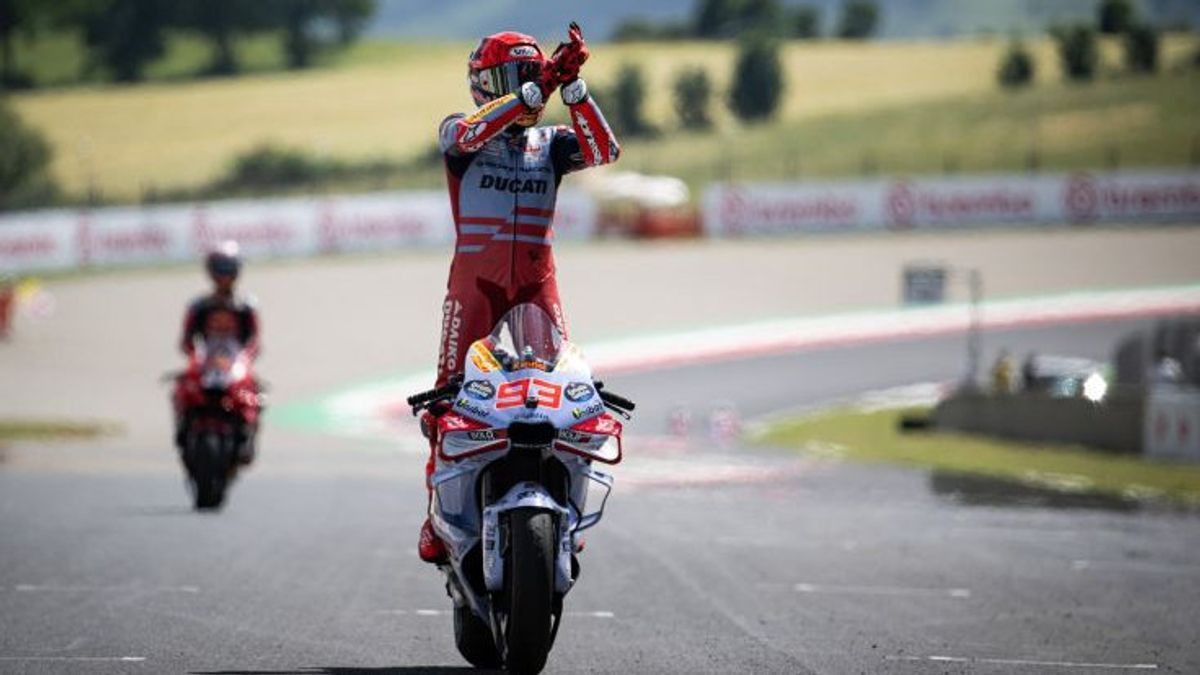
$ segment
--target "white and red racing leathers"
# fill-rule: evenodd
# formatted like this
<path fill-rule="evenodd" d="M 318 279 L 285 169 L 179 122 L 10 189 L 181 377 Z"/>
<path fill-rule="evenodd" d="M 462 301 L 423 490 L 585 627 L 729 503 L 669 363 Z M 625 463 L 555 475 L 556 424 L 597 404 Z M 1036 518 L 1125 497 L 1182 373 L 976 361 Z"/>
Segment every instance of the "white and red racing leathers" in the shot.
<path fill-rule="evenodd" d="M 564 174 L 617 160 L 619 145 L 582 79 L 563 85 L 562 97 L 570 112 L 571 126 L 522 128 L 513 124 L 518 117 L 532 112 L 517 92 L 498 98 L 472 113 L 447 116 L 440 126 L 440 148 L 444 155 L 451 205 L 456 228 L 456 243 L 444 305 L 437 382 L 438 387 L 463 369 L 463 359 L 472 342 L 485 336 L 513 305 L 530 302 L 544 308 L 566 335 L 566 323 L 558 296 L 551 246 L 557 189 Z"/>

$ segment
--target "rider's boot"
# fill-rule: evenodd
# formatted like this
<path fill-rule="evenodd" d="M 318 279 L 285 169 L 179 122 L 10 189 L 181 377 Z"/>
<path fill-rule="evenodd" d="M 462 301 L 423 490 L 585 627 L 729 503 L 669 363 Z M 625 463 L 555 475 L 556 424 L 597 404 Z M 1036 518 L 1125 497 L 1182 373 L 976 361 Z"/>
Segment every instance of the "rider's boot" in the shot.
<path fill-rule="evenodd" d="M 434 564 L 447 562 L 448 556 L 444 542 L 433 531 L 431 520 L 427 517 L 420 529 L 418 548 L 418 554 L 422 561 Z"/>
<path fill-rule="evenodd" d="M 433 530 L 431 521 L 427 516 L 420 529 L 418 545 L 418 554 L 422 561 L 434 564 L 439 564 L 447 561 L 448 556 L 444 542 Z M 423 412 L 420 418 L 421 433 L 430 441 L 430 453 L 425 470 L 426 486 L 431 497 L 431 479 L 435 466 L 434 454 L 437 443 L 437 416 L 427 410 Z"/>

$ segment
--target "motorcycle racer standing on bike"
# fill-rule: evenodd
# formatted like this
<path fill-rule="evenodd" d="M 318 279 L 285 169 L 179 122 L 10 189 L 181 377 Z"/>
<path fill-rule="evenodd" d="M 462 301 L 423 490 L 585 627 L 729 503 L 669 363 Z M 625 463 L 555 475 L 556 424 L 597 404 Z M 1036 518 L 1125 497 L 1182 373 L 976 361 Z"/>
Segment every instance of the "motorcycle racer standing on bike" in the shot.
<path fill-rule="evenodd" d="M 566 324 L 557 289 L 551 246 L 557 189 L 565 174 L 615 161 L 620 147 L 579 72 L 589 55 L 580 27 L 572 22 L 567 39 L 548 60 L 532 37 L 516 32 L 502 32 L 484 38 L 469 57 L 468 72 L 471 94 L 479 107 L 474 113 L 449 115 L 439 126 L 439 147 L 444 156 L 451 207 L 456 226 L 456 242 L 444 304 L 436 386 L 442 386 L 463 369 L 463 360 L 472 342 L 485 336 L 510 307 L 531 302 L 545 310 L 566 336 Z M 548 98 L 558 88 L 569 113 L 572 126 L 538 127 Z M 445 559 L 445 548 L 426 519 L 421 529 L 418 550 L 422 560 L 436 563 Z M 420 422 L 432 448 L 426 468 L 426 486 L 433 471 L 436 446 L 436 413 L 425 412 Z"/>

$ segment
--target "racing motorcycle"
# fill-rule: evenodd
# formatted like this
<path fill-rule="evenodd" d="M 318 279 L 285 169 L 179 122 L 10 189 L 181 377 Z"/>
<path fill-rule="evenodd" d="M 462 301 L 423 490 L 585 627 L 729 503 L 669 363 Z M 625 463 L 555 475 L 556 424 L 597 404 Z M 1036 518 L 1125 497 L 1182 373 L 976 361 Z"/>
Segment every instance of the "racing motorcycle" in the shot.
<path fill-rule="evenodd" d="M 228 487 L 236 475 L 239 455 L 244 449 L 243 444 L 254 442 L 254 432 L 262 406 L 262 399 L 253 371 L 253 356 L 235 339 L 226 337 L 195 341 L 187 368 L 176 375 L 175 404 L 184 417 L 182 433 L 181 458 L 191 485 L 195 509 L 200 510 L 217 509 L 223 504 Z"/>
<path fill-rule="evenodd" d="M 599 523 L 614 479 L 595 465 L 621 462 L 622 417 L 628 419 L 635 403 L 603 389 L 576 347 L 564 339 L 549 315 L 535 304 L 521 304 L 508 311 L 489 336 L 471 345 L 463 374 L 445 386 L 407 399 L 415 415 L 426 409 L 445 410 L 438 418 L 430 513 L 433 528 L 446 544 L 449 560 L 440 566 L 453 607 L 455 644 L 463 657 L 478 668 L 504 667 L 514 673 L 536 673 L 543 669 L 563 617 L 563 600 L 580 575 L 577 553 L 582 550 L 581 532 Z M 589 491 L 599 503 L 589 512 Z"/>

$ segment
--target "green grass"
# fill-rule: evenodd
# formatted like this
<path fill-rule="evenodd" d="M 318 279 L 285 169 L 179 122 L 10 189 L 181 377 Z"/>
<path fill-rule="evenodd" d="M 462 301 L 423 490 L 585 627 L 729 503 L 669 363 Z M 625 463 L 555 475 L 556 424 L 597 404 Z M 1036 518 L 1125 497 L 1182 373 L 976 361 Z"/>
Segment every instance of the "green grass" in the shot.
<path fill-rule="evenodd" d="M 114 424 L 93 422 L 83 422 L 59 420 L 0 419 L 0 443 L 15 441 L 46 441 L 90 439 L 118 432 L 118 428 Z"/>
<path fill-rule="evenodd" d="M 16 42 L 16 60 L 18 69 L 30 77 L 37 87 L 63 87 L 85 84 L 94 85 L 103 83 L 102 73 L 98 71 L 88 72 L 86 54 L 79 34 L 69 31 L 39 33 L 34 40 L 27 36 L 19 36 Z M 190 80 L 207 67 L 211 59 L 211 51 L 207 43 L 194 34 L 170 33 L 167 37 L 167 47 L 165 56 L 148 65 L 145 74 L 147 82 Z M 253 73 L 283 69 L 285 63 L 279 36 L 274 34 L 261 34 L 236 40 L 235 47 L 244 73 Z"/>
<path fill-rule="evenodd" d="M 859 461 L 896 463 L 947 472 L 1002 478 L 1033 486 L 1072 491 L 1087 491 L 1127 498 L 1158 497 L 1195 506 L 1200 504 L 1200 466 L 1152 462 L 1135 456 L 1114 455 L 1073 446 L 1049 444 L 1026 444 L 947 432 L 899 432 L 900 411 L 862 412 L 839 410 L 820 415 L 776 423 L 758 438 L 761 443 L 791 448 L 804 452 L 833 455 Z"/>
<path fill-rule="evenodd" d="M 596 44 L 586 70 L 587 79 L 603 91 L 624 63 L 642 64 L 647 74 L 647 116 L 664 134 L 653 140 L 625 139 L 622 167 L 681 176 L 696 190 L 716 177 L 768 179 L 859 175 L 866 166 L 877 172 L 997 171 L 1024 168 L 1031 147 L 1040 147 L 1039 164 L 1045 170 L 1106 167 L 1113 147 L 1122 166 L 1177 166 L 1191 163 L 1200 131 L 1200 75 L 1179 65 L 1196 50 L 1197 37 L 1174 35 L 1164 41 L 1165 74 L 1144 78 L 1118 76 L 1119 46 L 1111 39 L 1103 44 L 1104 71 L 1095 84 L 1078 86 L 1061 82 L 1052 45 L 1046 39 L 1029 42 L 1039 69 L 1033 88 L 1013 94 L 998 91 L 993 74 L 1007 43 L 992 39 L 938 42 L 853 44 L 834 41 L 789 44 L 781 54 L 789 82 L 777 121 L 747 128 L 728 116 L 723 100 L 735 54 L 729 43 Z M 53 173 L 71 195 L 85 194 L 92 185 L 109 201 L 138 201 L 144 194 L 197 190 L 224 174 L 236 156 L 266 142 L 350 162 L 384 159 L 402 164 L 428 150 L 444 114 L 469 107 L 464 63 L 469 44 L 362 41 L 346 50 L 325 54 L 315 70 L 284 71 L 277 38 L 267 34 L 240 42 L 248 77 L 189 80 L 208 63 L 208 47 L 194 36 L 173 35 L 168 56 L 149 69 L 152 82 L 138 86 L 86 86 L 17 93 L 10 98 L 21 117 L 46 134 L 55 150 Z M 678 131 L 672 111 L 671 81 L 684 65 L 703 65 L 714 79 L 716 129 L 703 135 Z M 25 54 L 19 63 L 35 70 L 38 81 L 68 83 L 83 61 L 77 44 L 60 35 L 37 43 L 35 58 Z M 366 181 L 356 180 L 323 187 L 340 190 L 437 186 L 443 178 L 435 166 Z M 561 105 L 553 102 L 549 119 L 561 119 Z"/>
<path fill-rule="evenodd" d="M 1107 79 L 1090 85 L 1050 85 L 1016 93 L 996 92 L 950 97 L 942 100 L 849 113 L 833 114 L 713 135 L 680 135 L 635 145 L 628 155 L 648 172 L 677 175 L 694 186 L 727 174 L 738 179 L 856 176 L 868 171 L 891 174 L 1014 171 L 1027 169 L 1032 155 L 1043 171 L 1106 167 L 1114 160 L 1122 167 L 1153 166 L 1183 166 L 1200 161 L 1200 70 L 1142 78 Z"/>

